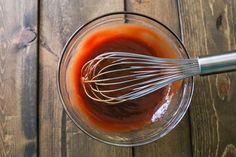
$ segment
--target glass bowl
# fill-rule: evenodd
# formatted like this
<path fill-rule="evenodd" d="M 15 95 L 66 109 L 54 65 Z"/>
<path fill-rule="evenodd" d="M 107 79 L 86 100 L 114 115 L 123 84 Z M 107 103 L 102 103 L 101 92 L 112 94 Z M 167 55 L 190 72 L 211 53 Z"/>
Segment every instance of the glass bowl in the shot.
<path fill-rule="evenodd" d="M 144 26 L 164 36 L 168 39 L 168 40 L 175 50 L 179 58 L 189 58 L 187 52 L 182 43 L 178 38 L 168 27 L 156 20 L 150 17 L 141 14 L 128 12 L 116 12 L 100 16 L 90 21 L 79 28 L 74 32 L 66 44 L 64 48 L 58 65 L 57 78 L 57 85 L 59 93 L 63 106 L 66 111 L 68 115 L 77 126 L 83 131 L 91 137 L 105 143 L 120 146 L 136 146 L 146 144 L 156 140 L 162 137 L 168 133 L 178 124 L 185 114 L 190 104 L 193 92 L 194 86 L 193 78 L 190 78 L 183 80 L 182 87 L 178 91 L 173 100 L 165 110 L 167 111 L 163 114 L 161 118 L 150 124 L 140 129 L 127 132 L 108 132 L 98 129 L 89 122 L 76 106 L 73 102 L 70 97 L 70 90 L 68 86 L 67 80 L 70 62 L 73 57 L 77 52 L 81 42 L 86 36 L 95 30 L 105 27 L 120 24 L 126 23 L 130 23 Z"/>

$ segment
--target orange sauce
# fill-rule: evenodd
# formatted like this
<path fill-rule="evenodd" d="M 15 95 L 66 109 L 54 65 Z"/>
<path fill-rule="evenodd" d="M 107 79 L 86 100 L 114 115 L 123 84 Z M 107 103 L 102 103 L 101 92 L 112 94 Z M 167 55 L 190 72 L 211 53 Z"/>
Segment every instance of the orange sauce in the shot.
<path fill-rule="evenodd" d="M 97 128 L 104 131 L 115 132 L 124 132 L 142 128 L 153 121 L 153 117 L 159 108 L 164 104 L 168 102 L 171 97 L 180 87 L 182 83 L 178 82 L 165 87 L 151 94 L 135 100 L 122 103 L 118 105 L 111 105 L 103 104 L 100 102 L 95 102 L 86 96 L 83 90 L 81 78 L 81 67 L 89 60 L 104 52 L 118 51 L 143 54 L 167 58 L 176 58 L 177 56 L 175 50 L 164 37 L 145 27 L 131 24 L 119 24 L 121 25 L 112 26 L 105 28 L 103 28 L 89 34 L 82 42 L 79 46 L 79 49 L 73 58 L 70 68 L 69 77 L 69 85 L 72 91 L 72 100 L 74 104 L 83 114 L 89 122 Z"/>

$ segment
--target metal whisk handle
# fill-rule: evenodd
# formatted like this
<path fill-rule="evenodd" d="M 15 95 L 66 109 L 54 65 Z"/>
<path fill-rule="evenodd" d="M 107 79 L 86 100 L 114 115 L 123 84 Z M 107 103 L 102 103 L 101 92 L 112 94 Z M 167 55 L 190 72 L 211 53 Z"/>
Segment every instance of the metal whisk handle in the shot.
<path fill-rule="evenodd" d="M 225 53 L 221 54 L 208 56 L 203 56 L 198 58 L 198 61 L 200 69 L 200 74 L 203 75 L 217 73 L 229 71 L 234 70 L 236 69 L 236 51 L 232 51 L 230 52 Z"/>

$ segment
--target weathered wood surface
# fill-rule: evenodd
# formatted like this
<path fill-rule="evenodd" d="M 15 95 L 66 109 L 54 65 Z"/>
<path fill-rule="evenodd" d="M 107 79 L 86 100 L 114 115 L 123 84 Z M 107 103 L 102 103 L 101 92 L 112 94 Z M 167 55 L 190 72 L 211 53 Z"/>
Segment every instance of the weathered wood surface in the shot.
<path fill-rule="evenodd" d="M 81 25 L 87 21 L 104 13 L 123 10 L 143 13 L 155 18 L 168 26 L 183 39 L 187 49 L 192 57 L 207 54 L 236 49 L 236 0 L 230 0 L 154 0 L 114 0 L 110 1 L 102 0 L 70 0 L 38 0 L 26 1 L 0 0 L 0 157 L 16 156 L 69 157 L 79 156 L 83 157 L 130 156 L 164 157 L 168 156 L 221 157 L 236 157 L 236 85 L 235 81 L 236 73 L 231 73 L 205 77 L 197 77 L 194 97 L 190 108 L 190 112 L 170 134 L 158 141 L 147 145 L 133 148 L 123 148 L 111 146 L 93 140 L 79 130 L 66 115 L 59 100 L 56 85 L 56 69 L 61 50 L 69 36 Z M 37 21 L 39 21 L 39 36 L 37 28 Z M 40 48 L 37 54 L 37 47 Z M 39 108 L 37 113 L 37 103 Z"/>
<path fill-rule="evenodd" d="M 236 156 L 236 98 L 236 72 L 233 73 L 221 74 L 213 76 L 199 78 L 196 78 L 195 94 L 190 108 L 192 138 L 193 152 L 193 156 L 198 157 L 208 156 L 209 157 L 221 157 Z M 209 54 L 213 54 L 229 50 L 236 50 L 236 0 L 207 0 L 209 1 L 201 0 L 183 0 L 179 1 L 180 5 L 180 15 L 182 19 L 182 27 L 186 48 L 192 56 L 196 56 Z"/>
<path fill-rule="evenodd" d="M 153 143 L 147 145 L 134 148 L 134 153 L 136 157 L 163 157 L 168 156 L 183 157 L 187 157 L 191 156 L 191 144 L 190 135 L 188 114 L 186 114 L 184 118 L 178 126 L 169 134 L 163 138 Z M 158 20 L 163 23 L 169 27 L 181 38 L 179 18 L 178 15 L 178 5 L 176 0 L 169 0 L 165 1 L 157 0 L 153 1 L 149 0 L 144 0 L 140 1 L 134 0 L 126 0 L 126 9 L 129 11 L 139 12 L 150 16 Z"/>
<path fill-rule="evenodd" d="M 71 1 L 65 0 L 42 0 L 40 3 L 40 48 L 39 52 L 40 66 L 40 91 L 39 95 L 40 113 L 40 156 L 45 157 L 64 157 L 68 156 L 73 157 L 87 157 L 98 156 L 103 157 L 107 156 L 122 157 L 127 157 L 132 156 L 132 148 L 123 148 L 111 146 L 101 143 L 90 138 L 78 129 L 66 115 L 59 100 L 56 85 L 56 70 L 59 56 L 63 46 L 73 32 L 80 26 L 91 19 L 99 15 L 113 11 L 122 11 L 124 7 L 123 1 L 115 0 L 108 4 L 106 0 Z"/>
<path fill-rule="evenodd" d="M 37 99 L 36 95 L 37 91 L 37 42 L 37 1 L 33 1 L 23 0 L 19 1 L 11 0 L 1 0 L 0 3 L 0 157 L 6 157 L 15 156 L 19 157 L 28 156 L 37 156 L 37 103 Z"/>

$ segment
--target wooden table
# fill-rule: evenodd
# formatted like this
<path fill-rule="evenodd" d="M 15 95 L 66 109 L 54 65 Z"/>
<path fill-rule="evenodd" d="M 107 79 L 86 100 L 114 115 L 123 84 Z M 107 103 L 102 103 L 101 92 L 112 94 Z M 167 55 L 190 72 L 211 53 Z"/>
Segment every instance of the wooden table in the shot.
<path fill-rule="evenodd" d="M 195 92 L 190 109 L 181 122 L 172 132 L 160 140 L 144 146 L 123 148 L 107 145 L 92 139 L 78 129 L 68 117 L 63 109 L 57 93 L 56 82 L 56 70 L 61 50 L 69 37 L 77 28 L 89 20 L 102 14 L 117 11 L 130 11 L 143 13 L 157 19 L 171 28 L 183 41 L 191 57 L 236 49 L 236 0 L 37 0 L 0 0 L 0 157 L 29 157 L 33 156 L 50 157 L 139 157 L 213 157 L 236 157 L 236 72 L 205 77 L 198 77 L 194 80 L 196 84 Z"/>

